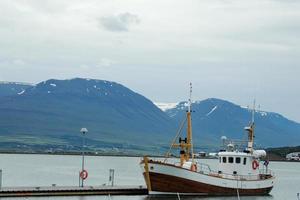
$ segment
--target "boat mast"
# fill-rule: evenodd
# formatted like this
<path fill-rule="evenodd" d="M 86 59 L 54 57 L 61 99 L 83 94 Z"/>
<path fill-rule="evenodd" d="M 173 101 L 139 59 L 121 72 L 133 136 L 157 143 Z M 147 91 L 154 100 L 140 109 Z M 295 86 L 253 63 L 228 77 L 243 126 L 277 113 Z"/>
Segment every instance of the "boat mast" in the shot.
<path fill-rule="evenodd" d="M 191 101 L 192 95 L 192 83 L 190 83 L 190 91 L 188 104 L 187 119 L 187 153 L 186 151 L 187 155 L 187 159 L 185 160 L 189 160 L 190 155 L 194 153 L 191 150 L 193 149 L 192 144 L 192 128 L 191 115 L 191 111 L 192 99 Z M 192 157 L 193 159 L 193 154 Z"/>
<path fill-rule="evenodd" d="M 179 139 L 179 144 L 174 143 L 170 146 L 173 147 L 179 147 L 180 149 L 180 163 L 182 167 L 184 163 L 190 159 L 190 156 L 191 154 L 193 159 L 193 155 L 192 136 L 192 132 L 191 113 L 191 108 L 192 100 L 191 102 L 192 90 L 192 83 L 190 83 L 190 93 L 188 103 L 188 108 L 186 116 L 187 120 L 187 138 L 186 136 L 183 140 L 180 136 Z"/>
<path fill-rule="evenodd" d="M 248 133 L 248 145 L 247 150 L 251 152 L 249 153 L 253 153 L 253 149 L 254 137 L 254 132 L 255 124 L 254 122 L 255 118 L 254 120 L 255 110 L 255 99 L 253 103 L 252 116 L 252 120 L 249 127 L 245 127 L 245 129 Z"/>

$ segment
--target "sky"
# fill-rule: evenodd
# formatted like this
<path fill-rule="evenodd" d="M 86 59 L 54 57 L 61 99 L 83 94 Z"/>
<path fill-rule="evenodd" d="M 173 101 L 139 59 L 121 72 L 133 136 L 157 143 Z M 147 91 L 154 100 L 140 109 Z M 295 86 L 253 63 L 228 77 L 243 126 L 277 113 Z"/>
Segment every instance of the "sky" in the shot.
<path fill-rule="evenodd" d="M 65 79 L 80 77 L 114 81 L 122 84 L 156 102 L 176 102 L 188 99 L 189 82 L 193 82 L 193 100 L 200 100 L 212 97 L 225 99 L 244 106 L 251 105 L 254 97 L 262 110 L 278 112 L 292 120 L 300 122 L 300 65 L 300 1 L 294 0 L 131 0 L 0 0 L 0 80 L 36 83 L 52 78 Z"/>

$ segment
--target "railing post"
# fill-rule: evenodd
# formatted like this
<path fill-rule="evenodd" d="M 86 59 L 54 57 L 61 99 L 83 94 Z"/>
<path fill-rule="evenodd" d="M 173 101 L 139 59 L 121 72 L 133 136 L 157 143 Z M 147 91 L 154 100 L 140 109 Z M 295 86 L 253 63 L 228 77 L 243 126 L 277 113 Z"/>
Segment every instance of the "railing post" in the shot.
<path fill-rule="evenodd" d="M 80 171 L 79 172 L 78 176 L 79 178 L 79 188 L 81 186 L 81 182 Z"/>
<path fill-rule="evenodd" d="M 2 188 L 2 169 L 0 169 L 0 191 Z"/>
<path fill-rule="evenodd" d="M 114 186 L 114 169 L 109 169 L 109 182 L 111 182 L 111 186 Z"/>

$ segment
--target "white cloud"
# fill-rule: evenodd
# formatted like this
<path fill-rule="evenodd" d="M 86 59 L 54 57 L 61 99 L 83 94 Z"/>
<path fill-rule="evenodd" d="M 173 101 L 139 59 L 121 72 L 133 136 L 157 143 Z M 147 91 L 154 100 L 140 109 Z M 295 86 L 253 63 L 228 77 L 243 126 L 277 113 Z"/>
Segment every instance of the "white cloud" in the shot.
<path fill-rule="evenodd" d="M 113 15 L 102 17 L 98 20 L 102 27 L 103 27 L 107 30 L 115 32 L 120 32 L 129 31 L 129 27 L 133 25 L 140 23 L 140 20 L 138 16 L 130 13 L 128 12 L 124 13 L 121 13 L 117 15 Z"/>
<path fill-rule="evenodd" d="M 12 61 L 13 64 L 18 65 L 25 65 L 26 63 L 24 60 L 20 59 L 16 59 Z"/>
<path fill-rule="evenodd" d="M 116 61 L 106 58 L 101 58 L 98 64 L 97 65 L 97 66 L 102 67 L 108 67 L 113 66 L 111 65 L 118 63 Z"/>
<path fill-rule="evenodd" d="M 90 68 L 90 66 L 86 64 L 81 64 L 79 67 L 80 69 L 85 70 L 89 70 Z"/>

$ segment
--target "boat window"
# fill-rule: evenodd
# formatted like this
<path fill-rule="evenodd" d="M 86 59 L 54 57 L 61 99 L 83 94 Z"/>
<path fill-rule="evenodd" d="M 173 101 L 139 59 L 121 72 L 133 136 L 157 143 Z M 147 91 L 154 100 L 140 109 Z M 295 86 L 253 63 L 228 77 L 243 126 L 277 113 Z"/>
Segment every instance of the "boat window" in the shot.
<path fill-rule="evenodd" d="M 229 163 L 233 163 L 234 160 L 233 157 L 229 157 L 229 161 L 228 159 Z"/>
<path fill-rule="evenodd" d="M 243 163 L 245 166 L 246 164 L 246 158 L 244 158 Z"/>
<path fill-rule="evenodd" d="M 241 158 L 240 157 L 236 157 L 236 161 L 235 159 L 236 163 L 241 163 Z"/>
<path fill-rule="evenodd" d="M 223 159 L 223 163 L 226 163 L 226 159 L 227 161 L 226 157 L 221 158 Z"/>
<path fill-rule="evenodd" d="M 219 157 L 219 163 L 221 163 L 221 157 Z"/>

